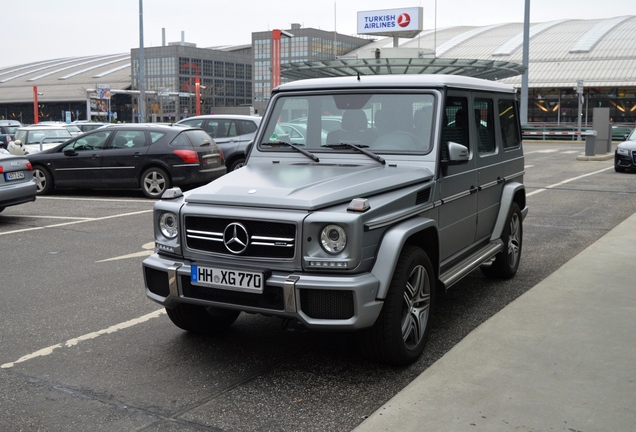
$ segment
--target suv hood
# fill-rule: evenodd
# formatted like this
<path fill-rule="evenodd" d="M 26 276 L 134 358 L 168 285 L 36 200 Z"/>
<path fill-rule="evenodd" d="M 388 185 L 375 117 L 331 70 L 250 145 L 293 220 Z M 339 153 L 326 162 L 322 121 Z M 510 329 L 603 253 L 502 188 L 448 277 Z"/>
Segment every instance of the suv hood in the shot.
<path fill-rule="evenodd" d="M 195 203 L 293 209 L 310 211 L 345 202 L 357 197 L 367 197 L 390 190 L 428 181 L 434 177 L 429 169 L 411 166 L 363 165 L 352 166 L 299 164 L 293 165 L 276 165 L 266 166 L 258 164 L 244 167 L 229 173 L 207 185 L 185 193 L 186 202 Z"/>

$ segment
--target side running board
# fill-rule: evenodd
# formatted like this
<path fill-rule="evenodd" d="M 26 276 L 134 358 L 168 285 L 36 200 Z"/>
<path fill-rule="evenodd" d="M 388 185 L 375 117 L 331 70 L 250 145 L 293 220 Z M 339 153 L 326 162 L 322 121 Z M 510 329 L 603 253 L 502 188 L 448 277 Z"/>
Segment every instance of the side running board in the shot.
<path fill-rule="evenodd" d="M 503 250 L 503 243 L 499 238 L 498 240 L 491 242 L 467 257 L 450 268 L 441 274 L 439 279 L 443 286 L 447 289 L 460 280 L 465 276 L 492 258 L 498 253 Z"/>

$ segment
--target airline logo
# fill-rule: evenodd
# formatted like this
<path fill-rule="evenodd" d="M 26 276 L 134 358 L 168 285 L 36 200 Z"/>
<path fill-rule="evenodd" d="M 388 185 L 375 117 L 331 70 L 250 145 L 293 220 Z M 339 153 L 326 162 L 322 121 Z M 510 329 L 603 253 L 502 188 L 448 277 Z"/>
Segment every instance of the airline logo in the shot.
<path fill-rule="evenodd" d="M 409 14 L 405 13 L 399 15 L 397 22 L 400 27 L 408 27 L 408 24 L 409 26 L 411 20 Z"/>

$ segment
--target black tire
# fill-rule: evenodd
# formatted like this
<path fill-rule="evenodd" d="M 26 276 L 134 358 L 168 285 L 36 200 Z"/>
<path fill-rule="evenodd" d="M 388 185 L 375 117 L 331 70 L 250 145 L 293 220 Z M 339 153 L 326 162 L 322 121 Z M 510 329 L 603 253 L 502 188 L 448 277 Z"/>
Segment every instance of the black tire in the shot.
<path fill-rule="evenodd" d="M 509 211 L 508 217 L 502 233 L 501 238 L 504 244 L 504 249 L 496 255 L 495 260 L 490 266 L 485 266 L 481 268 L 482 272 L 489 277 L 504 279 L 512 278 L 516 273 L 518 269 L 521 257 L 523 233 L 522 220 L 522 216 L 519 206 L 513 202 Z"/>
<path fill-rule="evenodd" d="M 145 196 L 152 199 L 159 199 L 167 189 L 171 187 L 172 184 L 171 179 L 167 172 L 161 168 L 157 167 L 152 167 L 145 170 L 142 175 L 140 181 L 140 186 Z"/>
<path fill-rule="evenodd" d="M 189 332 L 203 334 L 221 334 L 227 331 L 240 315 L 240 311 L 235 311 L 182 303 L 171 309 L 166 308 L 167 315 L 174 324 L 178 327 Z"/>
<path fill-rule="evenodd" d="M 399 257 L 382 310 L 375 324 L 363 334 L 364 349 L 379 361 L 390 365 L 401 366 L 409 365 L 417 360 L 423 351 L 429 335 L 435 296 L 435 278 L 430 260 L 427 254 L 420 248 L 412 246 L 405 246 Z"/>
<path fill-rule="evenodd" d="M 238 157 L 240 158 L 234 160 L 228 168 L 228 172 L 229 172 L 242 168 L 245 164 L 245 157 Z"/>
<path fill-rule="evenodd" d="M 33 177 L 37 186 L 37 194 L 41 195 L 45 195 L 49 194 L 53 191 L 54 187 L 54 181 L 52 175 L 48 169 L 38 165 L 33 167 Z"/>

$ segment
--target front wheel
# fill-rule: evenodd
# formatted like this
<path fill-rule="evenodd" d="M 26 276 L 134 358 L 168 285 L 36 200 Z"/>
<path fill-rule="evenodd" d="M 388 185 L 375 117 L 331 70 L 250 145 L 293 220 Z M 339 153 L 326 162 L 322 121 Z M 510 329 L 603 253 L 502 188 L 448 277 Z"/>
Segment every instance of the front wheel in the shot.
<path fill-rule="evenodd" d="M 41 195 L 45 195 L 51 193 L 54 187 L 54 182 L 51 174 L 49 170 L 43 167 L 39 166 L 35 166 L 33 169 L 33 178 L 36 184 L 37 188 L 37 194 Z"/>
<path fill-rule="evenodd" d="M 167 315 L 176 326 L 182 329 L 193 333 L 214 334 L 220 334 L 226 332 L 229 328 L 236 320 L 240 314 L 240 311 L 235 311 L 184 303 L 180 303 L 174 309 L 166 308 Z"/>
<path fill-rule="evenodd" d="M 228 172 L 236 170 L 243 167 L 245 164 L 245 159 L 244 157 L 240 157 L 232 162 L 232 163 L 228 169 Z"/>
<path fill-rule="evenodd" d="M 504 249 L 496 255 L 493 263 L 489 266 L 481 267 L 482 271 L 486 276 L 503 279 L 508 279 L 513 277 L 516 273 L 519 266 L 522 247 L 522 239 L 523 235 L 522 218 L 521 212 L 519 207 L 516 203 L 512 203 L 506 224 L 504 227 L 501 238 L 504 244 Z"/>
<path fill-rule="evenodd" d="M 411 364 L 417 360 L 423 351 L 430 332 L 431 320 L 431 315 L 434 303 L 435 289 L 435 278 L 431 262 L 425 251 L 420 248 L 412 246 L 405 246 L 398 260 L 382 310 L 375 324 L 365 332 L 363 341 L 366 349 L 380 361 L 387 364 L 401 366 Z"/>
<path fill-rule="evenodd" d="M 151 167 L 144 171 L 141 177 L 140 184 L 142 190 L 146 197 L 153 199 L 157 199 L 161 197 L 166 190 L 171 187 L 171 179 L 164 169 L 156 167 Z"/>

